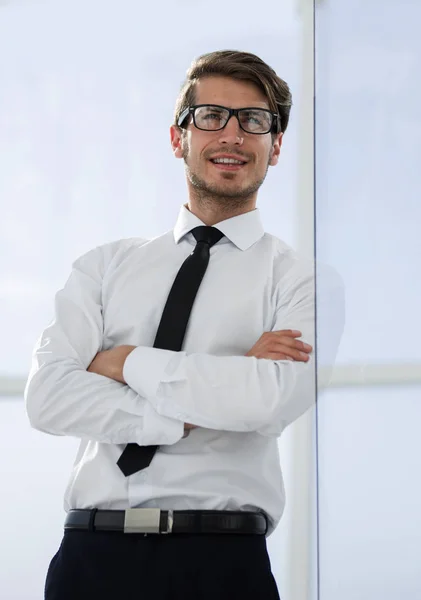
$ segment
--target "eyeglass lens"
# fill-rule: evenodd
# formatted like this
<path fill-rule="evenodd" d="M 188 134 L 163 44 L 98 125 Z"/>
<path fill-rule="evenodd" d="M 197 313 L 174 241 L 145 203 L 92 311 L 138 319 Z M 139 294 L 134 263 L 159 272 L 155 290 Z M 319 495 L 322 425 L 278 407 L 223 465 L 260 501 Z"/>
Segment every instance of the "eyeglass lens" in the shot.
<path fill-rule="evenodd" d="M 223 128 L 227 123 L 229 116 L 229 111 L 226 109 L 210 105 L 195 108 L 195 121 L 198 128 L 206 130 L 218 130 Z M 239 111 L 238 116 L 241 125 L 244 130 L 253 133 L 266 133 L 270 131 L 272 123 L 272 117 L 270 113 L 266 111 L 257 109 L 244 109 Z"/>

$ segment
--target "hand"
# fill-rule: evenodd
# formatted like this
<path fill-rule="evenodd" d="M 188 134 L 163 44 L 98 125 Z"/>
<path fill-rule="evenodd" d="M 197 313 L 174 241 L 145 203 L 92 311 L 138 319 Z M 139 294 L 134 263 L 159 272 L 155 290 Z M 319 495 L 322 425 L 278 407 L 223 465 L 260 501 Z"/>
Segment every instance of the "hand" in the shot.
<path fill-rule="evenodd" d="M 294 330 L 280 330 L 273 332 L 265 332 L 245 356 L 254 356 L 257 358 L 263 358 L 275 360 L 287 359 L 306 362 L 310 359 L 308 355 L 312 350 L 312 346 L 293 338 L 301 337 L 302 332 Z M 198 427 L 189 423 L 185 423 L 184 428 L 185 432 Z"/>
<path fill-rule="evenodd" d="M 184 430 L 187 431 L 185 430 L 189 430 L 199 427 L 197 426 L 189 423 L 185 423 L 184 426 Z"/>
<path fill-rule="evenodd" d="M 187 438 L 190 433 L 190 430 L 200 427 L 189 423 L 185 423 L 184 426 L 184 433 L 183 438 Z"/>
<path fill-rule="evenodd" d="M 137 346 L 126 345 L 122 345 L 109 350 L 99 352 L 89 366 L 87 371 L 108 377 L 122 383 L 126 383 L 123 377 L 123 369 L 126 358 Z"/>
<path fill-rule="evenodd" d="M 248 352 L 245 356 L 253 356 L 257 358 L 262 358 L 276 360 L 286 359 L 306 362 L 310 359 L 308 355 L 313 350 L 312 346 L 295 339 L 303 334 L 300 331 L 290 330 L 282 330 L 271 332 L 265 332 Z"/>
<path fill-rule="evenodd" d="M 126 383 L 123 377 L 123 369 L 124 363 L 127 357 L 137 346 L 123 345 L 109 350 L 99 352 L 89 366 L 87 371 L 108 377 L 122 383 Z M 185 423 L 184 428 L 185 432 L 198 427 L 196 425 Z"/>

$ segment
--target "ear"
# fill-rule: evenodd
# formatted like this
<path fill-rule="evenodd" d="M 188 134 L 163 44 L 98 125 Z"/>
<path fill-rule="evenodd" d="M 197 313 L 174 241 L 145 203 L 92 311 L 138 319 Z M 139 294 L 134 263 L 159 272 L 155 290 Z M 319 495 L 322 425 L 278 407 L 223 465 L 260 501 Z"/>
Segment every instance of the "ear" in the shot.
<path fill-rule="evenodd" d="M 277 134 L 274 139 L 271 151 L 272 154 L 269 163 L 270 166 L 275 166 L 278 162 L 280 151 L 282 144 L 283 136 L 283 132 L 282 132 L 278 134 Z"/>
<path fill-rule="evenodd" d="M 183 158 L 182 143 L 181 133 L 182 133 L 180 128 L 174 125 L 171 125 L 170 130 L 170 134 L 171 144 L 175 158 Z"/>

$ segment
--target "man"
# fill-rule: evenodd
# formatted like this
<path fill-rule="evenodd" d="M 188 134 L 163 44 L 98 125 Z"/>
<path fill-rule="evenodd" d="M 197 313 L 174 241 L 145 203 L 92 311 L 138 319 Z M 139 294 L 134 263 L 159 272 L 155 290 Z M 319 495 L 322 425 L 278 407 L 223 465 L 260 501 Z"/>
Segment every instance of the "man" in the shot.
<path fill-rule="evenodd" d="M 281 240 L 264 232 L 256 206 L 257 194 L 270 166 L 277 165 L 292 103 L 288 85 L 256 55 L 234 51 L 221 51 L 202 56 L 192 64 L 177 102 L 170 140 L 175 157 L 184 159 L 189 201 L 182 206 L 174 230 L 151 240 L 135 238 L 113 242 L 93 249 L 75 261 L 70 278 L 56 296 L 54 320 L 38 340 L 25 392 L 27 413 L 32 427 L 54 435 L 69 435 L 82 439 L 65 495 L 65 530 L 61 546 L 49 565 L 45 589 L 46 600 L 131 598 L 154 599 L 279 599 L 266 547 L 266 540 L 281 519 L 285 499 L 276 441 L 286 426 L 304 413 L 314 400 L 314 269 Z"/>

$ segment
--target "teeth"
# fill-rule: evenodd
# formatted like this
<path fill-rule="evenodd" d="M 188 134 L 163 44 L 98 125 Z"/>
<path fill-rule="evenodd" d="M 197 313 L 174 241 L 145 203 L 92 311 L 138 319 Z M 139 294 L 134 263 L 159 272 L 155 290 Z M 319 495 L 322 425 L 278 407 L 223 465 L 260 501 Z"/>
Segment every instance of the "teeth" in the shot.
<path fill-rule="evenodd" d="M 226 158 L 216 158 L 218 159 L 213 159 L 213 163 L 234 164 L 244 164 L 244 162 L 239 160 Z"/>

